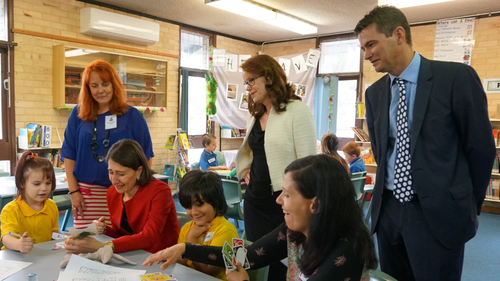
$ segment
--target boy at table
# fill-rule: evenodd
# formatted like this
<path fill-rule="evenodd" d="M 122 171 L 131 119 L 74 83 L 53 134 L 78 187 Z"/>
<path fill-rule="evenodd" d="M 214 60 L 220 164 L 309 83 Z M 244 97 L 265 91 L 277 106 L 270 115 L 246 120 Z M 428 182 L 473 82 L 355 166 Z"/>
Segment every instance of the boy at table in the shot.
<path fill-rule="evenodd" d="M 217 161 L 217 156 L 214 152 L 217 147 L 216 137 L 211 134 L 205 134 L 202 139 L 202 144 L 205 149 L 203 151 L 200 157 L 199 166 L 202 171 L 219 170 L 229 170 L 229 168 L 225 166 L 219 166 L 218 159 Z"/>

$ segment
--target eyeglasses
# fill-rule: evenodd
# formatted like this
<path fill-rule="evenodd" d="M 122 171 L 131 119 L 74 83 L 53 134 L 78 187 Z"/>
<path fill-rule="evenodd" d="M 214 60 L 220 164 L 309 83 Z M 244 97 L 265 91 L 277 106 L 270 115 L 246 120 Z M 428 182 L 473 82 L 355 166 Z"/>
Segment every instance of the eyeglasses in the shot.
<path fill-rule="evenodd" d="M 259 75 L 254 77 L 253 77 L 249 79 L 245 82 L 242 84 L 246 87 L 249 86 L 253 86 L 255 84 L 255 80 L 260 77 L 265 76 L 263 75 Z"/>

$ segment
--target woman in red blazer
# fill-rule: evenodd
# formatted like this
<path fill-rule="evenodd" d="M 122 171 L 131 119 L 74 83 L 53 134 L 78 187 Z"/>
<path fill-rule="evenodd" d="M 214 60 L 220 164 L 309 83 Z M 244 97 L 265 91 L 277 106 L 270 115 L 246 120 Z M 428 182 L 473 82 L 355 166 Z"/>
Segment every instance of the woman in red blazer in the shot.
<path fill-rule="evenodd" d="M 179 224 L 177 219 L 175 207 L 169 186 L 165 183 L 154 178 L 153 172 L 149 167 L 145 156 L 140 146 L 136 141 L 125 139 L 113 144 L 107 156 L 109 176 L 113 185 L 107 191 L 107 203 L 110 214 L 111 226 L 107 226 L 103 218 L 93 222 L 97 225 L 98 234 L 105 234 L 116 239 L 109 241 L 101 242 L 89 237 L 81 239 L 72 238 L 66 239 L 65 246 L 67 253 L 83 253 L 94 252 L 107 245 L 111 245 L 116 253 L 124 252 L 142 249 L 153 253 L 165 248 L 176 244 L 179 234 Z"/>

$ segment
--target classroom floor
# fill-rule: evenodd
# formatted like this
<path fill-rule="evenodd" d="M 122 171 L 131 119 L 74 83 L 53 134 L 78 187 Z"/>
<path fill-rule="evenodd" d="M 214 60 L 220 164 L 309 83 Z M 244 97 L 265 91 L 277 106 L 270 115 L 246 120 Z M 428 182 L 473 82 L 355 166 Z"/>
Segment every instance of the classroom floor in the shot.
<path fill-rule="evenodd" d="M 476 237 L 466 243 L 462 279 L 464 281 L 491 280 L 496 280 L 498 277 L 498 264 L 500 249 L 500 241 L 499 237 L 500 231 L 500 214 L 482 213 L 479 217 L 479 226 Z M 180 204 L 177 195 L 174 195 L 174 201 L 176 206 L 176 210 L 180 212 L 185 212 L 185 210 Z M 237 228 L 238 234 L 241 236 L 244 230 L 244 222 L 239 220 L 239 228 Z M 61 225 L 64 213 L 61 213 L 59 219 L 59 225 Z M 72 217 L 68 223 L 67 227 L 72 227 L 73 225 Z M 233 219 L 228 220 L 234 224 Z M 365 215 L 367 210 L 365 209 Z"/>

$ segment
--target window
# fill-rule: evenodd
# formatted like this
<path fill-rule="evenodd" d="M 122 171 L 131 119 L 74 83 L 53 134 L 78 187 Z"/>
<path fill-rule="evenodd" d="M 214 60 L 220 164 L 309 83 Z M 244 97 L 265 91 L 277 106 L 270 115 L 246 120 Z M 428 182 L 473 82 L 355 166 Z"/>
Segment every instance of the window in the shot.
<path fill-rule="evenodd" d="M 210 40 L 210 36 L 201 34 L 194 32 L 186 30 L 181 30 L 181 67 L 186 68 L 190 68 L 208 70 L 208 63 Z"/>
<path fill-rule="evenodd" d="M 319 74 L 354 73 L 359 73 L 361 65 L 360 66 L 361 56 L 360 45 L 358 39 L 349 39 L 347 40 L 328 41 L 320 43 L 321 57 L 319 67 Z"/>
<path fill-rule="evenodd" d="M 342 138 L 353 138 L 353 133 L 351 127 L 355 126 L 355 108 L 356 102 L 357 80 L 340 80 L 338 84 L 338 98 L 336 133 L 337 137 Z"/>

